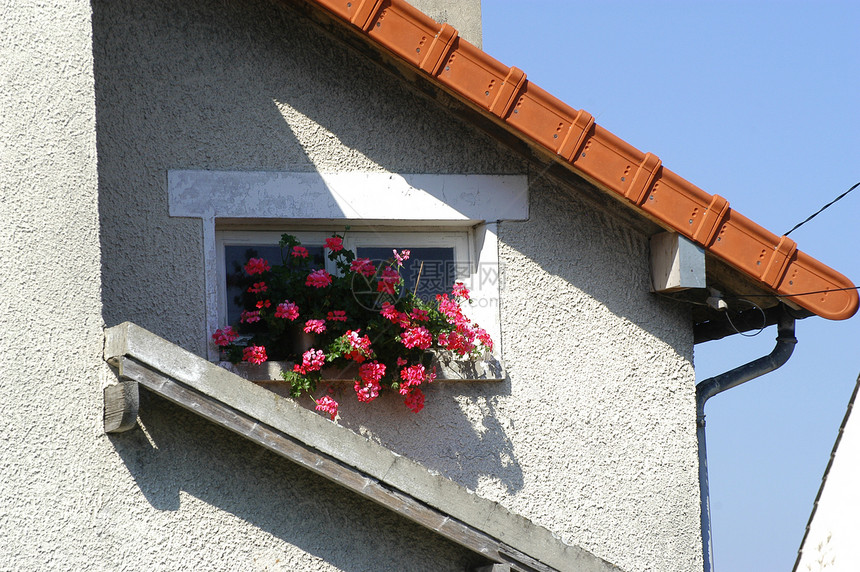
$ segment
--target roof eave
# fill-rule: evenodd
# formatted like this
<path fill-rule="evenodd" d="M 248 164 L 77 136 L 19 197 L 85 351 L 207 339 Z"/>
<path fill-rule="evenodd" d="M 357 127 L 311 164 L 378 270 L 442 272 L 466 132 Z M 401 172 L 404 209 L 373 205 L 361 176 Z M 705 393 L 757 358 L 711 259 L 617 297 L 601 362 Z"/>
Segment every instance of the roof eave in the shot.
<path fill-rule="evenodd" d="M 799 249 L 792 239 L 772 233 L 731 208 L 724 197 L 709 194 L 663 166 L 655 155 L 641 151 L 597 124 L 588 112 L 574 109 L 528 80 L 522 70 L 502 64 L 461 37 L 451 25 L 438 23 L 402 0 L 302 0 L 303 4 L 331 16 L 331 20 L 351 29 L 364 43 L 392 54 L 410 69 L 504 128 L 528 145 L 541 148 L 562 165 L 662 227 L 685 236 L 781 300 L 832 320 L 846 319 L 856 314 L 860 299 L 852 281 Z"/>

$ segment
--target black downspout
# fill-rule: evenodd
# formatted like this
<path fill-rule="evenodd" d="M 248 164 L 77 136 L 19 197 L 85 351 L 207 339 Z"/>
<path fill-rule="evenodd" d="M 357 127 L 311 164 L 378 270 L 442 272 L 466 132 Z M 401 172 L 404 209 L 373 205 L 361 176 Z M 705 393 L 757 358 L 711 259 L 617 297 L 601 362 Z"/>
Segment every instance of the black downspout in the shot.
<path fill-rule="evenodd" d="M 782 304 L 778 322 L 777 343 L 771 353 L 720 375 L 705 380 L 696 385 L 697 423 L 702 538 L 703 542 L 704 572 L 713 572 L 713 552 L 712 547 L 708 476 L 704 409 L 705 403 L 710 397 L 777 369 L 789 359 L 797 342 L 795 335 L 795 319 Z"/>

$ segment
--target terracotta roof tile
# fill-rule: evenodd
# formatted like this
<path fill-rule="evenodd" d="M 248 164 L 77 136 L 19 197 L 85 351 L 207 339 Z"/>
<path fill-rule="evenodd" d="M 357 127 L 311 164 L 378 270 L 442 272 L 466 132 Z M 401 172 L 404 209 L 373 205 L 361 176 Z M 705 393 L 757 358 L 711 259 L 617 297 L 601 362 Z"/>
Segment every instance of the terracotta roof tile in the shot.
<path fill-rule="evenodd" d="M 575 109 L 529 81 L 523 71 L 503 64 L 465 40 L 450 25 L 437 22 L 402 0 L 308 0 L 309 5 L 326 10 L 342 22 L 351 25 L 370 42 L 391 52 L 460 99 L 506 125 L 515 135 L 554 153 L 558 161 L 566 164 L 599 188 L 627 202 L 629 206 L 668 229 L 680 233 L 781 298 L 827 319 L 849 319 L 858 309 L 858 293 L 849 279 L 798 249 L 793 239 L 776 235 L 732 209 L 725 198 L 709 194 L 663 166 L 658 157 L 639 150 L 595 123 L 589 112 Z"/>

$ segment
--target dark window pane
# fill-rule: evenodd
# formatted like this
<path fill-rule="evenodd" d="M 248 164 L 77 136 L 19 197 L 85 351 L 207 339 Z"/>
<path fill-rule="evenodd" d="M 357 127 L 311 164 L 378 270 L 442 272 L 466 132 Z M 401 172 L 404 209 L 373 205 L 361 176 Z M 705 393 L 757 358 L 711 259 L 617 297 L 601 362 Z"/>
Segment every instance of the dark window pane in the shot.
<path fill-rule="evenodd" d="M 237 324 L 244 308 L 242 299 L 244 291 L 242 286 L 243 278 L 247 277 L 244 272 L 244 265 L 251 258 L 262 258 L 268 261 L 271 266 L 282 264 L 281 248 L 277 245 L 225 245 L 226 296 L 228 324 L 232 325 Z M 324 254 L 322 246 L 302 245 L 308 250 L 312 269 L 324 268 Z M 289 255 L 285 250 L 284 255 Z"/>
<path fill-rule="evenodd" d="M 450 292 L 456 278 L 456 264 L 454 258 L 454 247 L 418 247 L 410 249 L 410 258 L 405 262 L 401 271 L 405 286 L 409 290 L 414 290 L 418 279 L 418 296 L 425 300 L 434 299 L 436 294 Z M 380 261 L 393 261 L 392 247 L 359 247 L 356 255 L 374 260 L 378 267 Z"/>

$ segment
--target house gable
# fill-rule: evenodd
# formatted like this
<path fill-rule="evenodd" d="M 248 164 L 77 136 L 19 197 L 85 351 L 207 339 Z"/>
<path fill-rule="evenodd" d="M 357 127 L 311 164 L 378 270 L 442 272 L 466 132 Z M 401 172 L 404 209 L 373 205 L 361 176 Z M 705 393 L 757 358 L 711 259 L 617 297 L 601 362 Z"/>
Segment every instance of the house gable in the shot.
<path fill-rule="evenodd" d="M 330 387 L 341 403 L 339 424 L 537 523 L 563 539 L 623 568 L 694 569 L 701 560 L 695 454 L 692 336 L 687 306 L 649 294 L 648 235 L 658 228 L 555 162 L 515 153 L 479 129 L 461 103 L 401 80 L 376 52 L 347 48 L 302 14 L 263 0 L 254 4 L 199 0 L 189 3 L 162 2 L 143 11 L 132 2 L 95 2 L 94 9 L 104 314 L 109 325 L 130 320 L 201 357 L 212 332 L 205 327 L 205 229 L 199 220 L 170 216 L 170 171 L 265 173 L 356 173 L 525 176 L 528 182 L 529 220 L 498 223 L 498 253 L 502 290 L 498 304 L 507 377 L 499 383 L 433 383 L 424 410 L 417 416 L 404 409 L 401 396 L 389 392 L 369 406 L 355 401 L 351 384 Z M 200 469 L 211 449 L 213 460 L 235 447 L 235 439 L 204 430 L 198 420 L 154 398 L 142 415 L 157 443 L 167 431 L 178 435 L 172 450 L 185 454 L 159 455 L 160 463 L 129 463 L 134 479 L 146 494 L 170 474 L 170 482 L 193 483 L 195 491 L 220 478 Z M 165 521 L 186 522 L 210 513 L 223 521 L 222 506 L 232 506 L 230 490 L 208 492 L 191 513 L 181 506 L 173 516 L 153 512 L 132 486 L 125 497 L 143 521 L 161 527 Z M 268 511 L 322 478 L 254 492 L 252 504 L 242 495 L 237 514 L 288 522 L 293 512 Z M 311 562 L 304 535 L 296 534 L 295 546 L 282 549 L 296 562 Z M 129 441 L 143 438 L 137 429 L 132 436 L 113 437 L 123 462 L 137 454 Z M 219 546 L 219 553 L 238 554 L 244 549 L 232 542 Z M 253 523 L 236 522 L 236 530 L 253 537 Z M 246 474 L 282 472 L 263 463 Z M 328 521 L 323 517 L 308 524 L 308 536 Z M 327 559 L 340 550 L 336 544 L 319 551 Z M 340 230 L 342 222 L 324 221 L 327 232 Z M 672 553 L 663 550 L 654 537 L 672 542 Z M 526 148 L 526 143 L 507 132 L 511 144 Z M 287 530 L 276 541 L 293 542 Z M 219 557 L 207 550 L 205 563 Z"/>

